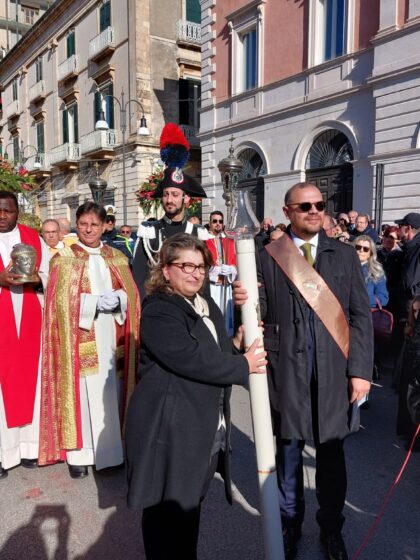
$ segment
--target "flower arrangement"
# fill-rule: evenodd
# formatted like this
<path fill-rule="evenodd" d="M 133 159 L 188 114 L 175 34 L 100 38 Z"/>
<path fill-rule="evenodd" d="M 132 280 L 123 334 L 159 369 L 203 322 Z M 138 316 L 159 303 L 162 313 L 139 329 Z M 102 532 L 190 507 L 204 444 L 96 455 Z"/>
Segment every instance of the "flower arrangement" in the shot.
<path fill-rule="evenodd" d="M 36 184 L 33 178 L 29 175 L 28 171 L 22 164 L 15 168 L 13 165 L 6 160 L 0 158 L 0 189 L 12 192 L 18 195 L 20 194 L 27 198 L 31 192 L 36 188 Z"/>
<path fill-rule="evenodd" d="M 136 193 L 139 204 L 146 218 L 152 213 L 156 216 L 162 200 L 153 198 L 154 193 L 160 182 L 164 176 L 164 170 L 162 166 L 158 166 L 155 170 L 142 184 L 140 188 Z M 199 210 L 201 206 L 201 197 L 191 197 L 186 207 L 188 216 L 195 215 Z"/>

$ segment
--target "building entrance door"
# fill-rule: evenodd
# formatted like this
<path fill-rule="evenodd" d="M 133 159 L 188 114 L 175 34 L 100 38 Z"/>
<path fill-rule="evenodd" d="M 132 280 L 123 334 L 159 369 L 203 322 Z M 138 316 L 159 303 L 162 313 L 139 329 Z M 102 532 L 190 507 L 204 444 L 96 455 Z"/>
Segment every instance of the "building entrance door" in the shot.
<path fill-rule="evenodd" d="M 341 212 L 347 212 L 353 207 L 353 169 L 352 165 L 353 155 L 352 147 L 347 137 L 340 131 L 333 129 L 328 129 L 316 137 L 308 153 L 305 168 L 307 182 L 315 184 L 321 191 L 327 204 L 326 212 L 333 216 Z"/>
<path fill-rule="evenodd" d="M 345 165 L 306 171 L 306 181 L 315 185 L 320 189 L 327 204 L 326 210 L 328 214 L 334 216 L 339 213 L 343 212 L 347 212 L 352 209 L 353 189 L 353 169 L 351 164 L 345 164 Z"/>

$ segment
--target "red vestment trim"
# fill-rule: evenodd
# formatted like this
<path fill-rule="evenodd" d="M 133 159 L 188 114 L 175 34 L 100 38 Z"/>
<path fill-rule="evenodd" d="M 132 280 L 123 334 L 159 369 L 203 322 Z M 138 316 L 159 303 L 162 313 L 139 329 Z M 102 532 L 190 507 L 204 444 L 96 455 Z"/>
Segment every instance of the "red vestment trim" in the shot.
<path fill-rule="evenodd" d="M 6 419 L 8 429 L 32 423 L 38 373 L 41 338 L 42 315 L 41 306 L 37 295 L 31 285 L 23 285 L 23 291 L 22 314 L 19 335 L 17 331 L 10 288 L 1 287 L 0 300 L 0 383 L 3 397 Z M 42 255 L 40 238 L 35 230 L 19 224 L 19 229 L 21 242 L 33 246 L 37 252 L 37 271 L 40 266 Z M 0 256 L 0 273 L 9 263 L 4 264 Z"/>
<path fill-rule="evenodd" d="M 224 264 L 236 266 L 236 260 L 235 245 L 233 240 L 226 237 L 221 237 L 223 255 L 222 256 L 222 263 Z M 212 255 L 213 259 L 213 266 L 218 265 L 218 256 L 217 242 L 215 238 L 211 238 L 206 240 L 206 244 Z"/>

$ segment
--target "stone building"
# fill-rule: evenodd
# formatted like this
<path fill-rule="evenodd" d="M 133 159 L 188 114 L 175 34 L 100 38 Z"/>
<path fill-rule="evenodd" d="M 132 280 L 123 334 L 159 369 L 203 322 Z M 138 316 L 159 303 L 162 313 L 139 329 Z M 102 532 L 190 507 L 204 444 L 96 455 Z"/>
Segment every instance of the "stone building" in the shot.
<path fill-rule="evenodd" d="M 414 0 L 202 0 L 202 103 L 200 137 L 201 142 L 203 183 L 210 197 L 206 202 L 208 210 L 222 205 L 220 180 L 217 168 L 218 161 L 227 155 L 230 135 L 234 136 L 235 153 L 245 164 L 240 184 L 250 187 L 258 217 L 271 216 L 275 222 L 283 221 L 282 204 L 285 191 L 295 182 L 305 180 L 316 183 L 325 195 L 330 213 L 355 209 L 375 215 L 378 221 L 390 222 L 411 210 L 420 211 L 420 25 L 420 1 Z"/>
<path fill-rule="evenodd" d="M 135 193 L 159 162 L 159 134 L 166 121 L 180 123 L 191 143 L 191 173 L 200 177 L 200 153 L 196 132 L 198 128 L 198 103 L 200 95 L 200 7 L 197 0 L 57 0 L 7 55 L 0 66 L 0 80 L 3 104 L 0 122 L 3 152 L 15 160 L 23 162 L 39 182 L 38 210 L 42 218 L 66 216 L 73 220 L 76 207 L 92 196 L 88 184 L 98 173 L 107 183 L 105 203 L 116 205 L 118 225 L 126 221 L 135 226 L 142 217 Z M 148 124 L 145 131 L 143 116 Z"/>

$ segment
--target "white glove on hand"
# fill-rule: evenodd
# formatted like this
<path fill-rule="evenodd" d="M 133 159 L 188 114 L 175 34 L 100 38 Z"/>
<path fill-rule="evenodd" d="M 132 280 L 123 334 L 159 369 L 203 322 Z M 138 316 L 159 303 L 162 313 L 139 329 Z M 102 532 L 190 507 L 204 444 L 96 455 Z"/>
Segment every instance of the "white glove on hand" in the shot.
<path fill-rule="evenodd" d="M 98 311 L 113 311 L 118 308 L 120 304 L 120 300 L 117 294 L 114 290 L 110 290 L 99 296 L 97 306 Z"/>
<path fill-rule="evenodd" d="M 210 268 L 209 274 L 209 278 L 210 282 L 217 282 L 218 280 L 219 275 L 221 274 L 220 269 L 221 271 L 220 266 L 214 266 Z"/>
<path fill-rule="evenodd" d="M 220 274 L 223 276 L 229 276 L 232 272 L 233 267 L 229 265 L 225 264 L 222 264 L 220 268 Z"/>

